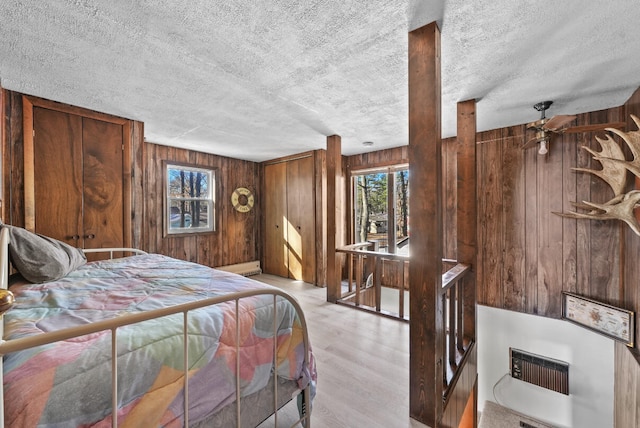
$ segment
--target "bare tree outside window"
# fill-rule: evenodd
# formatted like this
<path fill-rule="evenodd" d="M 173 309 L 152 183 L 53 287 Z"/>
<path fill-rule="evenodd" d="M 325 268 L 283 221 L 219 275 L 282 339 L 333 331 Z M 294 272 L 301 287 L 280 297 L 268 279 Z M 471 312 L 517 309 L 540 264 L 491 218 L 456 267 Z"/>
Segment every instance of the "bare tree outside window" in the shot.
<path fill-rule="evenodd" d="M 408 244 L 407 240 L 409 231 L 409 203 L 408 170 L 405 166 L 375 171 L 369 171 L 365 173 L 357 173 L 353 175 L 354 195 L 354 226 L 354 237 L 356 243 L 370 241 L 375 241 L 379 246 L 380 251 L 387 251 L 388 247 L 394 248 Z M 388 242 L 389 236 L 395 237 L 396 244 L 389 247 Z M 390 207 L 389 191 L 393 192 L 393 203 Z M 391 187 L 389 183 L 395 183 Z"/>
<path fill-rule="evenodd" d="M 210 232 L 215 230 L 215 194 L 214 190 L 215 182 L 215 174 L 213 169 L 166 163 L 166 188 L 165 203 L 166 207 L 165 228 L 167 234 L 182 234 L 187 233 Z"/>

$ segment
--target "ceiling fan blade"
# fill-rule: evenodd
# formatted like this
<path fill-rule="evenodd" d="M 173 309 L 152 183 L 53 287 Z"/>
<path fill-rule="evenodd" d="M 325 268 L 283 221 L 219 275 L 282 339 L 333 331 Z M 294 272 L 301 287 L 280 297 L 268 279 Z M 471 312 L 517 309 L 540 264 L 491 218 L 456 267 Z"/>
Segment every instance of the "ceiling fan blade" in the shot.
<path fill-rule="evenodd" d="M 562 127 L 575 119 L 577 117 L 574 115 L 556 115 L 551 118 L 544 124 L 543 128 L 551 131 L 556 132 L 560 131 Z"/>
<path fill-rule="evenodd" d="M 538 143 L 540 142 L 540 139 L 536 137 L 535 137 L 526 142 L 522 147 L 522 149 L 527 149 L 533 147 Z"/>
<path fill-rule="evenodd" d="M 618 129 L 626 127 L 626 122 L 608 122 L 610 123 L 595 124 L 589 125 L 575 126 L 567 128 L 562 131 L 565 133 L 577 133 L 599 131 L 603 130 L 606 128 L 618 128 Z"/>

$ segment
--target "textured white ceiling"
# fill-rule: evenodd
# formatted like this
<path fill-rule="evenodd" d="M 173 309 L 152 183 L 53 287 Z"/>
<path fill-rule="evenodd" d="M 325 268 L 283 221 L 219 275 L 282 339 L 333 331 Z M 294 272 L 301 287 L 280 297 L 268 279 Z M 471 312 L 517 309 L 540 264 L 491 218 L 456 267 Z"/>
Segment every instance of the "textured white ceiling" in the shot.
<path fill-rule="evenodd" d="M 442 30 L 442 137 L 455 135 L 456 102 L 476 97 L 479 131 L 528 122 L 539 117 L 531 105 L 547 99 L 556 101 L 547 115 L 578 113 L 621 105 L 640 84 L 640 4 L 635 0 L 542 0 L 536 1 L 490 0 L 286 0 L 262 1 L 162 0 L 154 1 L 104 0 L 1 0 L 0 5 L 0 84 L 7 89 L 143 121 L 147 141 L 255 161 L 326 147 L 326 135 L 340 134 L 345 155 L 408 144 L 407 32 L 437 19 Z M 363 141 L 374 141 L 373 149 L 362 145 Z"/>

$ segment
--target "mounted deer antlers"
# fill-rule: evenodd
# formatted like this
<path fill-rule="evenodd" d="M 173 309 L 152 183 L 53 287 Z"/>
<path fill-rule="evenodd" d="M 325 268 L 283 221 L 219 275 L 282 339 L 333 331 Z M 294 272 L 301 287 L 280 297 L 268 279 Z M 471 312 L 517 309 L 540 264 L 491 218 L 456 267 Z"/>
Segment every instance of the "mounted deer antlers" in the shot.
<path fill-rule="evenodd" d="M 640 179 L 640 119 L 632 114 L 631 118 L 639 129 L 636 131 L 624 132 L 614 128 L 606 128 L 606 130 L 620 136 L 625 142 L 633 156 L 633 160 L 628 161 L 619 145 L 608 134 L 605 139 L 595 137 L 602 149 L 599 153 L 584 146 L 582 148 L 592 154 L 593 158 L 601 163 L 603 170 L 596 170 L 584 168 L 572 168 L 572 170 L 589 173 L 597 176 L 604 180 L 612 189 L 615 196 L 608 202 L 601 204 L 585 201 L 581 204 L 571 203 L 577 208 L 590 211 L 584 213 L 574 212 L 562 213 L 554 212 L 554 214 L 568 218 L 602 220 L 617 219 L 626 222 L 636 234 L 640 236 L 640 224 L 634 214 L 634 210 L 640 203 L 640 190 L 634 190 L 624 193 L 628 186 L 628 170 Z"/>

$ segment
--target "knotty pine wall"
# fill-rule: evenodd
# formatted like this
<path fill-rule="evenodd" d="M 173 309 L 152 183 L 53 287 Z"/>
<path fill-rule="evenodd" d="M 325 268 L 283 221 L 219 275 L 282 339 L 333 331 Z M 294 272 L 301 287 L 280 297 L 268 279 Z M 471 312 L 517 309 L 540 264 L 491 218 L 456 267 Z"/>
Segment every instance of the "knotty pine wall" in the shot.
<path fill-rule="evenodd" d="M 143 149 L 144 220 L 142 229 L 143 243 L 145 250 L 214 267 L 251 261 L 260 259 L 260 226 L 259 215 L 261 206 L 259 164 L 221 156 L 159 145 L 147 142 Z M 163 201 L 164 185 L 163 160 L 185 163 L 216 169 L 216 232 L 208 234 L 184 235 L 167 237 L 163 237 Z M 233 207 L 230 200 L 231 194 L 238 187 L 246 187 L 253 193 L 255 200 L 254 208 L 246 213 L 237 212 Z"/>

